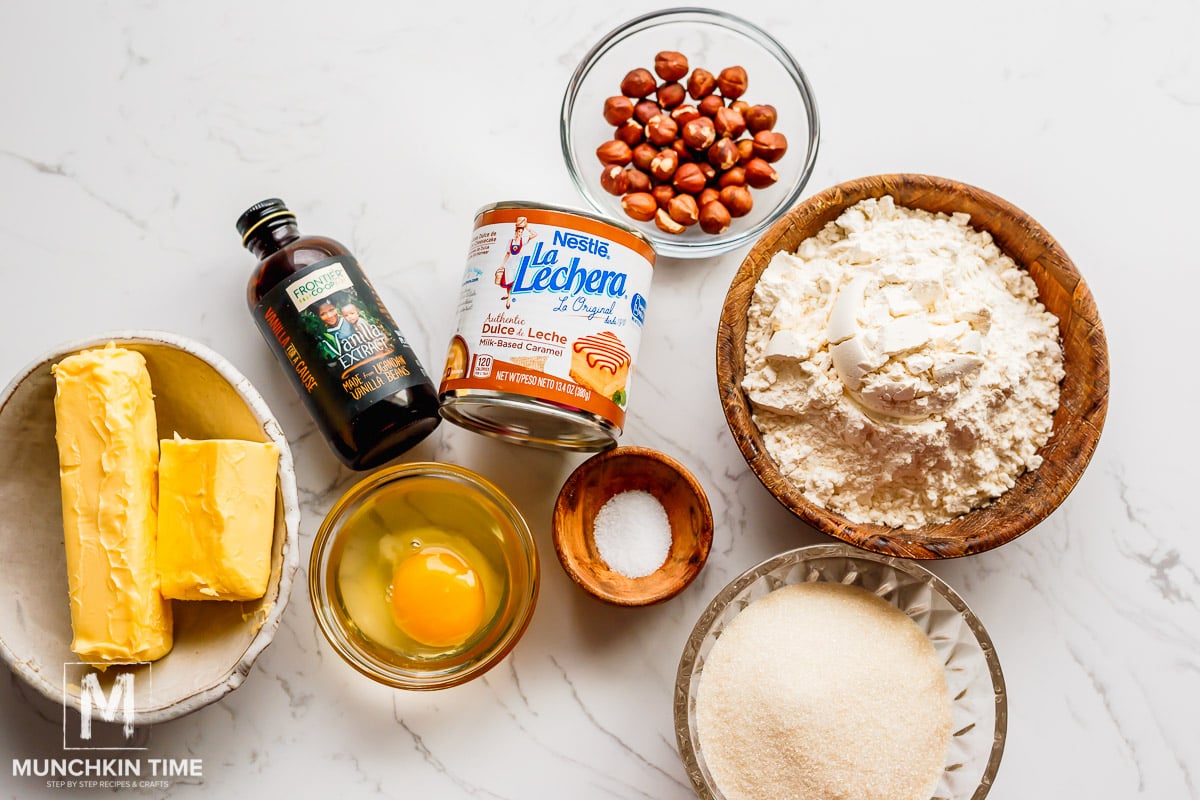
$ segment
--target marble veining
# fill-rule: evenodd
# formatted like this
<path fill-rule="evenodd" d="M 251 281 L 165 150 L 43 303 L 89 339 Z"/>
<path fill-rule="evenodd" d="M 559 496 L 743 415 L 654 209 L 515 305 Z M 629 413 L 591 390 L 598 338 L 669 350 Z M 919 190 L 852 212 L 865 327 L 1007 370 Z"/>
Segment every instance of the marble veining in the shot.
<path fill-rule="evenodd" d="M 262 197 L 282 196 L 298 214 L 302 229 L 349 245 L 432 375 L 440 375 L 475 210 L 506 198 L 581 205 L 560 158 L 557 127 L 562 91 L 584 51 L 614 26 L 649 9 L 631 0 L 581 7 L 531 0 L 506 5 L 290 4 L 115 2 L 70 5 L 14 0 L 0 5 L 0 240 L 5 318 L 0 377 L 4 382 L 55 344 L 118 328 L 163 329 L 201 340 L 229 359 L 261 392 L 293 447 L 301 511 L 301 568 L 276 637 L 235 693 L 184 718 L 139 732 L 147 758 L 202 759 L 204 774 L 125 794 L 177 798 L 242 796 L 684 800 L 694 795 L 677 754 L 672 720 L 673 680 L 685 639 L 708 600 L 746 567 L 790 547 L 827 541 L 780 507 L 747 468 L 727 429 L 715 384 L 714 344 L 721 303 L 745 250 L 695 262 L 659 261 L 623 441 L 663 449 L 693 470 L 711 500 L 716 532 L 708 565 L 687 592 L 661 606 L 631 610 L 606 606 L 581 593 L 558 566 L 549 531 L 555 494 L 584 455 L 525 450 L 444 424 L 404 458 L 465 464 L 498 484 L 526 515 L 538 544 L 543 583 L 535 617 L 515 651 L 478 681 L 438 693 L 404 693 L 373 684 L 339 660 L 326 643 L 309 607 L 306 560 L 323 515 L 358 476 L 336 462 L 260 338 L 244 305 L 252 262 L 232 227 L 241 210 Z M 1009 691 L 1008 744 L 990 799 L 1200 800 L 1200 537 L 1191 503 L 1200 480 L 1192 406 L 1200 388 L 1191 353 L 1199 267 L 1191 245 L 1200 97 L 1200 11 L 1194 2 L 957 4 L 795 4 L 766 0 L 757 6 L 713 4 L 768 28 L 803 64 L 821 109 L 823 142 L 807 195 L 839 181 L 880 172 L 921 171 L 973 183 L 1013 201 L 1056 235 L 1086 277 L 1103 315 L 1114 379 L 1104 436 L 1087 473 L 1060 509 L 1026 536 L 991 552 L 930 566 L 962 594 L 994 638 Z M 13 759 L 64 757 L 61 709 L 10 674 L 0 681 L 0 797 L 41 798 L 109 792 L 55 787 L 11 772 Z"/>

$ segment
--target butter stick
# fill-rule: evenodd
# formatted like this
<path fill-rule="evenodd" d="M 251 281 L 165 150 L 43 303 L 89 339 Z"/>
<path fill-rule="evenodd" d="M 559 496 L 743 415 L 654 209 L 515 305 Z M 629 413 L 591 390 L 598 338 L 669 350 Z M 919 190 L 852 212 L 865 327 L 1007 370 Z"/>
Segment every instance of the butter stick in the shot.
<path fill-rule="evenodd" d="M 275 444 L 236 440 L 192 440 L 178 439 L 161 441 L 159 502 L 158 567 L 164 596 L 181 600 L 252 600 L 264 596 L 270 575 L 279 452 Z"/>
<path fill-rule="evenodd" d="M 160 593 L 156 561 L 156 486 L 158 439 L 150 379 L 142 354 L 111 345 L 71 355 L 52 368 L 56 383 L 55 407 L 66 559 L 73 635 L 71 648 L 83 661 L 99 664 L 156 660 L 170 651 L 173 642 L 171 609 Z"/>

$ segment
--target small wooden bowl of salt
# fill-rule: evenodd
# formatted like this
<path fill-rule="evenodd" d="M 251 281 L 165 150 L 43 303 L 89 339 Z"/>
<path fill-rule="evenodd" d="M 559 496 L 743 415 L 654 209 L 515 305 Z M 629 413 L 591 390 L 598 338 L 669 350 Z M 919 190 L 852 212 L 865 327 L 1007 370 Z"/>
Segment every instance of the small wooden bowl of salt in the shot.
<path fill-rule="evenodd" d="M 676 460 L 649 447 L 623 446 L 599 454 L 582 463 L 566 481 L 557 498 L 553 519 L 553 536 L 556 552 L 565 571 L 581 588 L 601 600 L 619 606 L 641 606 L 662 602 L 678 594 L 695 578 L 706 562 L 712 542 L 712 516 L 707 496 L 697 480 Z"/>

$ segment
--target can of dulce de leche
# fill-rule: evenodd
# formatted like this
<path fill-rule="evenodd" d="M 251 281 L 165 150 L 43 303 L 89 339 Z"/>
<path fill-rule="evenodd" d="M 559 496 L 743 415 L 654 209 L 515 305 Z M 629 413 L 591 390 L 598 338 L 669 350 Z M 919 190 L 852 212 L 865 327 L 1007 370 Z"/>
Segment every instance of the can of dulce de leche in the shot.
<path fill-rule="evenodd" d="M 439 392 L 443 418 L 477 432 L 533 446 L 580 451 L 599 451 L 614 446 L 623 429 L 656 256 L 649 241 L 635 229 L 588 213 L 527 202 L 505 202 L 486 206 L 476 214 L 459 301 L 456 330 L 451 340 Z"/>

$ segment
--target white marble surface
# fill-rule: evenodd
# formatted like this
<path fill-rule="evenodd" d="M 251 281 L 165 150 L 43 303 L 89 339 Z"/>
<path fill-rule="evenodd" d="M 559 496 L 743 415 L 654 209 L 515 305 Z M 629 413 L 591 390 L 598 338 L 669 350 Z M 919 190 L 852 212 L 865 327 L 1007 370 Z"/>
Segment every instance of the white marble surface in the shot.
<path fill-rule="evenodd" d="M 335 463 L 253 327 L 242 297 L 253 259 L 240 248 L 232 221 L 250 202 L 278 194 L 298 212 L 304 231 L 338 237 L 354 250 L 427 364 L 440 369 L 474 210 L 493 200 L 516 198 L 579 204 L 559 155 L 556 120 L 562 90 L 581 53 L 608 29 L 647 8 L 627 1 L 572 7 L 556 2 L 433 4 L 415 12 L 402 3 L 66 2 L 11 0 L 0 5 L 0 227 L 5 318 L 0 383 L 51 345 L 113 328 L 159 328 L 198 338 L 226 356 L 262 390 L 295 447 L 302 504 L 302 563 L 323 513 L 355 477 Z M 810 192 L 862 174 L 919 170 L 987 187 L 1029 212 L 1060 240 L 1090 282 L 1106 326 L 1114 376 L 1107 427 L 1087 474 L 1060 509 L 1029 535 L 990 553 L 932 566 L 970 602 L 995 639 L 1010 690 L 1008 743 L 992 798 L 1200 798 L 1200 525 L 1196 524 L 1195 305 L 1199 260 L 1193 245 L 1200 111 L 1200 7 L 1189 0 L 980 4 L 796 3 L 766 0 L 735 10 L 772 31 L 803 63 L 818 98 L 825 136 Z M 742 252 L 699 263 L 664 262 L 657 271 L 630 422 L 622 442 L 667 450 L 694 470 L 712 498 L 717 538 L 707 567 L 689 591 L 660 607 L 625 611 L 596 603 L 571 584 L 555 560 L 548 527 L 554 494 L 580 458 L 496 443 L 446 424 L 409 456 L 459 462 L 496 479 L 531 520 L 544 563 L 543 595 L 530 629 L 513 654 L 485 678 L 458 689 L 420 695 L 377 687 L 340 662 L 320 637 L 301 578 L 279 633 L 242 688 L 221 702 L 150 732 L 154 756 L 203 759 L 203 778 L 174 781 L 170 797 L 291 796 L 462 798 L 685 798 L 693 796 L 675 750 L 671 691 L 680 648 L 704 604 L 732 577 L 771 553 L 823 540 L 780 508 L 747 470 L 728 432 L 715 391 L 713 345 L 719 306 Z M 4 797 L 59 796 L 38 778 L 12 778 L 9 759 L 62 757 L 59 718 L 12 677 L 0 681 L 0 783 Z"/>

